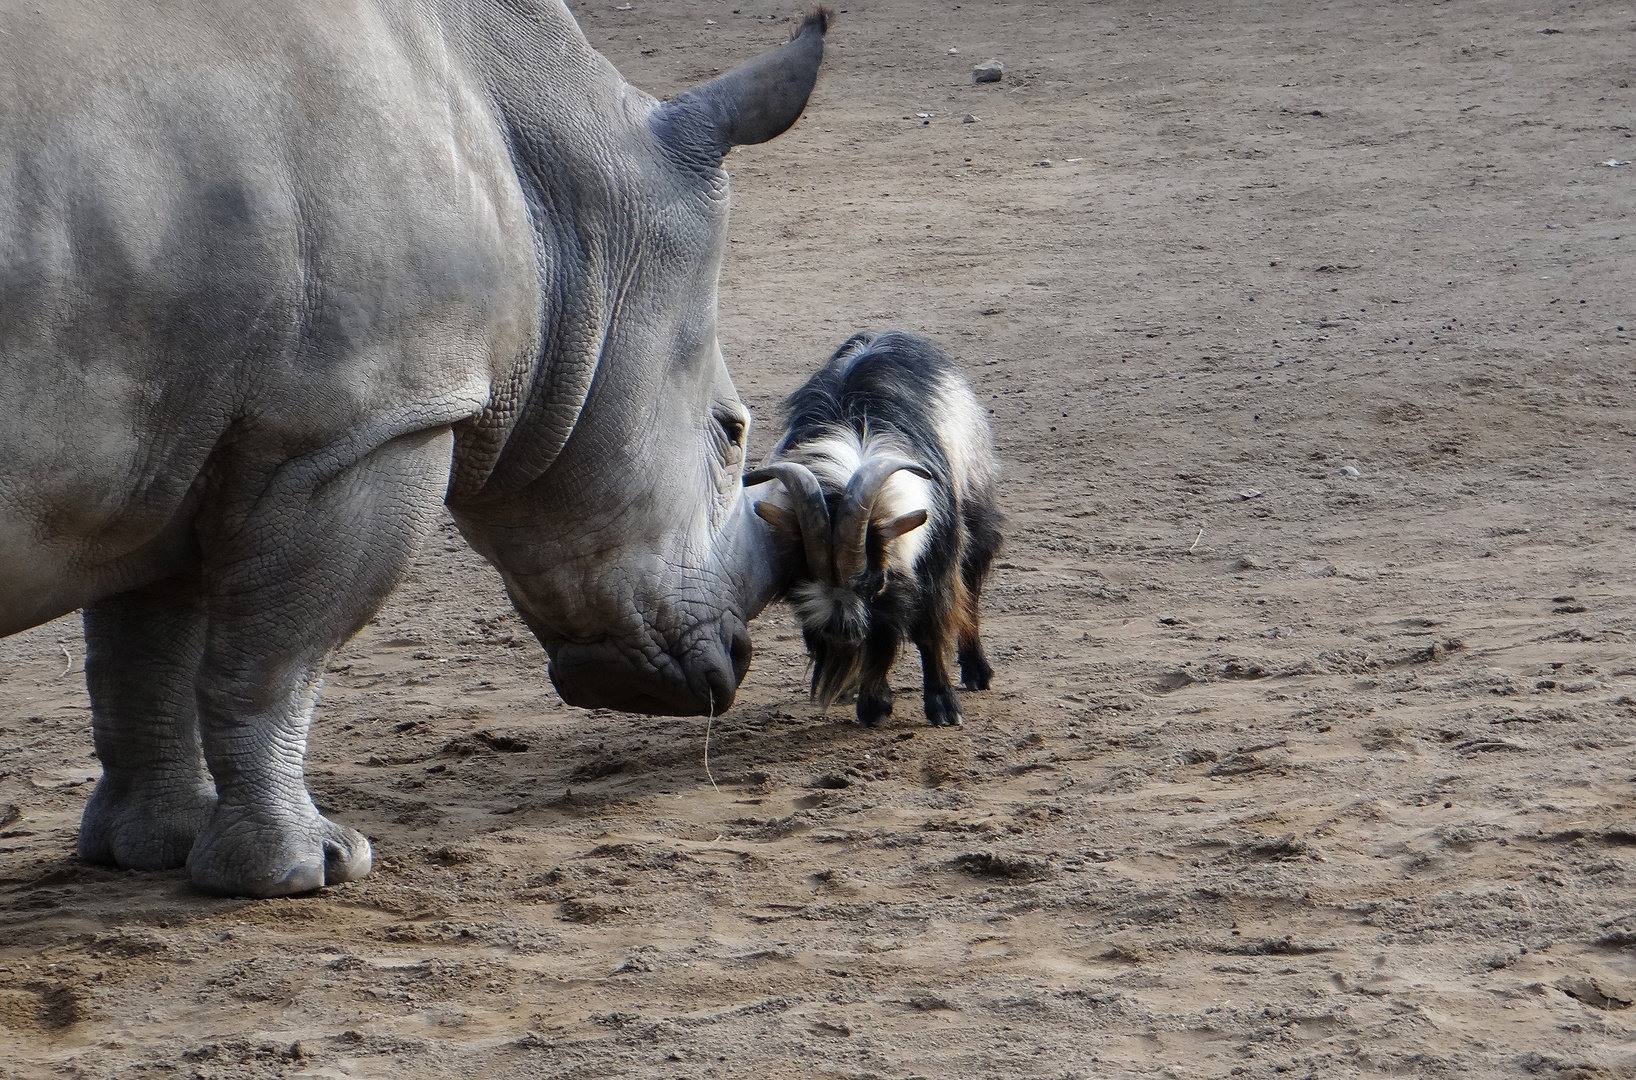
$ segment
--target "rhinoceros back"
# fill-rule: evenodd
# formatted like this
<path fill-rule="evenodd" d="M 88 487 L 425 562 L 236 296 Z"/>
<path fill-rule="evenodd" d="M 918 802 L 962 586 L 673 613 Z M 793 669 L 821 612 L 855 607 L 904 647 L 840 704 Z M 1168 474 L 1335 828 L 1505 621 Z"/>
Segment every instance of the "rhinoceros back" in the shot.
<path fill-rule="evenodd" d="M 444 44 L 437 26 L 390 6 L 365 4 L 67 3 L 0 8 L 0 306 L 0 584 L 0 634 L 34 624 L 189 557 L 188 518 L 220 474 L 270 475 L 287 461 L 345 450 L 362 430 L 453 424 L 483 409 L 492 383 L 529 345 L 538 304 L 527 211 L 481 86 Z"/>

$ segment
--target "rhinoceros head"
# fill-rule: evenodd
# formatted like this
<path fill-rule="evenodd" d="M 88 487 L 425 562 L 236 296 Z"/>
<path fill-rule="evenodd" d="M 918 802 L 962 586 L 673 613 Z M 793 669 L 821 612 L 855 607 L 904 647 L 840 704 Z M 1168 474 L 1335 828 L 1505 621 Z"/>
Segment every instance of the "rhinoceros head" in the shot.
<path fill-rule="evenodd" d="M 542 184 L 548 225 L 539 244 L 547 297 L 540 363 L 488 484 L 474 498 L 450 500 L 466 537 L 500 569 L 516 608 L 551 655 L 551 679 L 571 704 L 659 714 L 715 714 L 730 705 L 751 657 L 746 625 L 783 585 L 791 561 L 744 498 L 741 479 L 749 416 L 735 392 L 716 340 L 717 279 L 726 243 L 729 191 L 721 160 L 733 145 L 766 141 L 787 129 L 803 111 L 821 60 L 827 15 L 811 14 L 790 42 L 664 104 L 624 86 L 599 147 L 578 174 Z M 556 279 L 558 263 L 592 269 L 586 281 Z M 593 364 L 582 392 L 574 383 Z"/>

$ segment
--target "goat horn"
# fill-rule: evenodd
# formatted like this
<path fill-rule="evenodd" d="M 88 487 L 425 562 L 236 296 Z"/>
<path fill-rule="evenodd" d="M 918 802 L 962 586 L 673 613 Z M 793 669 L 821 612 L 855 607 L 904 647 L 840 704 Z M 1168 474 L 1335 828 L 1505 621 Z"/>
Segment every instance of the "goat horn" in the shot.
<path fill-rule="evenodd" d="M 831 526 L 827 503 L 819 480 L 809 468 L 797 462 L 773 462 L 746 473 L 743 482 L 746 487 L 776 479 L 782 483 L 792 500 L 810 574 L 830 584 L 835 584 L 830 542 Z"/>
<path fill-rule="evenodd" d="M 874 514 L 874 506 L 886 481 L 897 472 L 908 471 L 928 480 L 934 479 L 933 474 L 922 465 L 906 459 L 894 457 L 877 457 L 866 460 L 849 480 L 835 529 L 835 556 L 837 581 L 845 581 L 862 569 L 866 558 L 865 546 L 867 530 Z"/>

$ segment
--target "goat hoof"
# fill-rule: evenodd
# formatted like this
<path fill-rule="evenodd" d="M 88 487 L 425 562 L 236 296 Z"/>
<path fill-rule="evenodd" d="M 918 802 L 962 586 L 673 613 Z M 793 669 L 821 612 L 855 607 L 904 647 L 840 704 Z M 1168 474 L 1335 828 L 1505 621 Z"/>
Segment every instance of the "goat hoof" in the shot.
<path fill-rule="evenodd" d="M 892 714 L 892 699 L 890 695 L 882 696 L 865 695 L 860 693 L 857 700 L 856 712 L 859 725 L 866 728 L 873 728 L 878 726 Z"/>
<path fill-rule="evenodd" d="M 924 700 L 926 716 L 929 724 L 933 726 L 958 726 L 964 722 L 955 694 L 951 688 L 926 694 Z"/>
<path fill-rule="evenodd" d="M 966 689 L 972 691 L 984 691 L 989 690 L 993 674 L 993 669 L 980 654 L 974 658 L 961 658 L 961 681 Z"/>

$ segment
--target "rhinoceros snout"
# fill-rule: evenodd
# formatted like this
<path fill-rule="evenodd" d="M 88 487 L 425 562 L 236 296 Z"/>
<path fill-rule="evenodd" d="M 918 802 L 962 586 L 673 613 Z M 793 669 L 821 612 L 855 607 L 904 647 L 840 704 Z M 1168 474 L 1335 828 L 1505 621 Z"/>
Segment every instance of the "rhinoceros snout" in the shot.
<path fill-rule="evenodd" d="M 605 708 L 652 715 L 696 715 L 721 714 L 732 704 L 737 689 L 749 667 L 751 648 L 747 632 L 741 626 L 719 634 L 709 634 L 693 642 L 683 657 L 671 658 L 657 667 L 612 643 L 562 644 L 551 652 L 550 677 L 565 702 L 582 708 Z"/>

